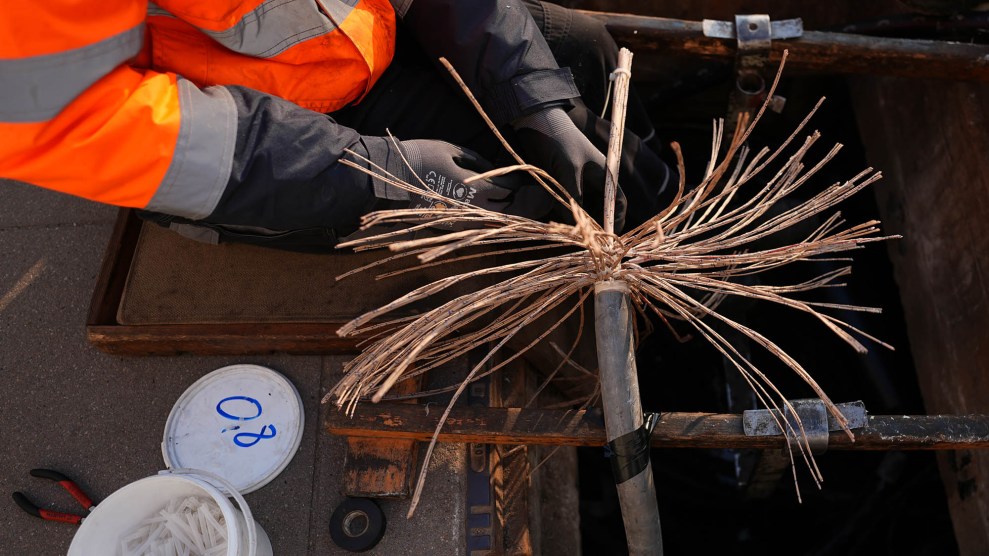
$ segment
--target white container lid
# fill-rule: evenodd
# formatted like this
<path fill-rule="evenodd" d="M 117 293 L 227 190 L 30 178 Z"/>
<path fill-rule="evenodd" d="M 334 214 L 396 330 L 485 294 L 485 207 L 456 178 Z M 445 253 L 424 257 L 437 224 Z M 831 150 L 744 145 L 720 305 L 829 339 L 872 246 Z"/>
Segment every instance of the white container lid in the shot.
<path fill-rule="evenodd" d="M 273 480 L 290 462 L 300 446 L 304 425 L 303 401 L 293 384 L 280 374 L 270 369 L 256 365 L 240 364 L 221 368 L 200 378 L 181 395 L 167 419 L 162 446 L 165 465 L 169 468 L 187 468 L 204 470 L 223 477 L 243 494 L 255 491 Z M 231 494 L 221 485 L 214 485 L 226 494 Z"/>

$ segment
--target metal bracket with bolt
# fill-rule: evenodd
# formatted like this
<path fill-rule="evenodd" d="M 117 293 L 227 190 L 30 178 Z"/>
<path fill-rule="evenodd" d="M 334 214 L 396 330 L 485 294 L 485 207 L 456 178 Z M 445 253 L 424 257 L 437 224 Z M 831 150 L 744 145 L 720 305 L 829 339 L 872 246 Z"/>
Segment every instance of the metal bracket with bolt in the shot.
<path fill-rule="evenodd" d="M 754 14 L 752 15 L 736 15 L 734 22 L 703 19 L 702 28 L 704 35 L 708 37 L 737 40 L 737 48 L 735 68 L 736 76 L 736 86 L 731 96 L 728 125 L 733 128 L 738 114 L 744 112 L 751 112 L 765 101 L 766 85 L 766 70 L 773 40 L 800 38 L 803 34 L 803 24 L 800 18 L 772 22 L 767 14 Z M 778 114 L 783 110 L 786 100 L 777 94 L 770 101 L 769 108 Z"/>

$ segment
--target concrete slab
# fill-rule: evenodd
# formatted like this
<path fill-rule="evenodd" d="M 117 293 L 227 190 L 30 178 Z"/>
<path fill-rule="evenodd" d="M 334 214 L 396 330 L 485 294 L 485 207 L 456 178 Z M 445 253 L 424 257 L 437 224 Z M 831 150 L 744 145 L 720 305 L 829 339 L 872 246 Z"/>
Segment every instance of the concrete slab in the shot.
<path fill-rule="evenodd" d="M 276 554 L 349 554 L 331 544 L 328 531 L 330 513 L 343 498 L 341 483 L 345 451 L 343 441 L 322 432 L 321 394 L 338 379 L 345 357 L 288 356 L 127 358 L 106 355 L 86 343 L 84 321 L 116 210 L 17 184 L 1 183 L 0 192 L 0 320 L 0 443 L 0 492 L 21 491 L 45 508 L 76 512 L 80 510 L 69 495 L 51 483 L 28 476 L 30 468 L 49 467 L 71 476 L 98 502 L 126 484 L 163 470 L 160 444 L 167 415 L 182 392 L 198 378 L 215 369 L 232 363 L 256 363 L 283 373 L 295 384 L 303 399 L 306 423 L 301 446 L 290 465 L 271 483 L 245 498 L 271 540 Z M 407 501 L 383 502 L 388 520 L 388 534 L 373 554 L 462 554 L 464 544 L 463 517 L 464 446 L 444 446 L 435 453 L 427 491 L 416 517 L 406 521 Z M 70 525 L 39 520 L 17 509 L 8 497 L 7 510 L 0 513 L 0 554 L 64 554 L 77 528 Z"/>
<path fill-rule="evenodd" d="M 104 435 L 115 427 L 91 426 L 109 404 L 104 395 L 110 381 L 103 365 L 94 366 L 78 356 L 85 348 L 82 330 L 86 300 L 80 293 L 94 281 L 101 249 L 93 237 L 107 237 L 108 225 L 92 225 L 73 228 L 0 229 L 0 301 L 0 404 L 4 425 L 0 430 L 0 441 L 6 447 L 0 455 L 0 490 L 7 493 L 22 489 L 35 502 L 52 501 L 47 507 L 74 511 L 73 501 L 56 488 L 27 474 L 32 467 L 53 467 L 77 478 L 81 486 L 97 498 L 109 494 L 121 467 L 135 465 L 128 450 L 118 450 L 116 435 Z M 42 522 L 22 512 L 8 502 L 7 511 L 0 512 L 0 544 L 12 553 L 55 553 L 64 552 L 75 529 L 69 525 Z M 93 388 L 104 391 L 92 398 Z"/>
<path fill-rule="evenodd" d="M 440 554 L 454 556 L 466 553 L 464 505 L 466 470 L 466 445 L 440 444 L 434 451 L 430 464 L 426 488 L 415 515 L 411 519 L 405 518 L 409 508 L 409 500 L 380 500 L 379 505 L 384 512 L 387 525 L 385 535 L 375 548 L 365 553 L 374 556 L 419 556 L 423 554 Z M 329 533 L 329 521 L 334 509 L 344 500 L 343 485 L 343 471 L 345 442 L 342 438 L 323 434 L 318 436 L 318 458 L 313 487 L 313 501 L 309 554 L 348 554 L 333 543 Z M 327 391 L 341 376 L 342 365 L 347 359 L 343 357 L 325 357 L 322 391 Z M 333 405 L 322 407 L 323 413 L 337 410 Z M 425 450 L 424 446 L 419 451 L 421 465 Z"/>
<path fill-rule="evenodd" d="M 0 228 L 49 226 L 59 224 L 74 226 L 96 223 L 112 222 L 117 212 L 117 208 L 10 180 L 0 179 L 0 219 Z"/>
<path fill-rule="evenodd" d="M 28 476 L 29 469 L 47 466 L 72 476 L 97 502 L 128 483 L 153 474 L 164 467 L 160 447 L 165 420 L 176 399 L 197 378 L 217 368 L 237 362 L 263 364 L 284 374 L 299 388 L 307 415 L 301 448 L 286 470 L 273 482 L 246 498 L 279 554 L 305 554 L 308 541 L 316 443 L 321 357 L 272 356 L 244 358 L 214 357 L 121 358 L 108 356 L 88 346 L 84 333 L 85 314 L 110 224 L 0 229 L 0 252 L 4 253 L 0 276 L 0 404 L 4 425 L 0 437 L 6 448 L 0 455 L 0 492 L 23 491 L 33 500 L 55 510 L 78 511 L 70 497 L 53 484 Z M 0 513 L 0 545 L 4 554 L 64 554 L 76 529 L 70 525 L 40 521 L 8 504 L 8 510 Z"/>

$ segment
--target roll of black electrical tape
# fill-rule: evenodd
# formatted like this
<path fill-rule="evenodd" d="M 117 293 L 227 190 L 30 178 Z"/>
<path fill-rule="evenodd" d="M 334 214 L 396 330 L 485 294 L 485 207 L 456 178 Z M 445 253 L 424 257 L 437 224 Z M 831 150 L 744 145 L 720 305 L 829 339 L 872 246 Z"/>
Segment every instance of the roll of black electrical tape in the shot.
<path fill-rule="evenodd" d="M 364 552 L 376 546 L 383 536 L 386 528 L 386 522 L 384 514 L 378 505 L 373 500 L 365 498 L 346 498 L 334 511 L 331 517 L 329 530 L 332 540 L 339 547 L 351 552 Z"/>

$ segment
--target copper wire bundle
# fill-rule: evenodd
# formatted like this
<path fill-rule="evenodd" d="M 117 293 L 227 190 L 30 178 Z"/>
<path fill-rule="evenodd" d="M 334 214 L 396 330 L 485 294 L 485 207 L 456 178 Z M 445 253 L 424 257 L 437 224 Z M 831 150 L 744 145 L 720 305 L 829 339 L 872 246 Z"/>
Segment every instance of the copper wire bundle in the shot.
<path fill-rule="evenodd" d="M 753 152 L 744 145 L 766 106 L 749 122 L 743 117 L 722 156 L 724 121 L 714 122 L 710 162 L 700 183 L 689 191 L 685 189 L 683 157 L 674 142 L 681 178 L 675 198 L 667 208 L 644 223 L 619 235 L 607 232 L 545 172 L 528 165 L 501 139 L 520 164 L 486 174 L 527 171 L 560 203 L 569 208 L 574 224 L 546 223 L 494 212 L 443 198 L 447 208 L 390 210 L 369 214 L 362 220 L 362 230 L 381 225 L 401 225 L 405 228 L 348 242 L 339 247 L 396 252 L 381 262 L 404 256 L 413 260 L 408 270 L 464 260 L 463 250 L 481 247 L 489 254 L 509 253 L 527 259 L 453 275 L 406 293 L 386 305 L 362 315 L 340 329 L 339 335 L 377 334 L 376 340 L 345 366 L 345 376 L 324 398 L 351 414 L 362 399 L 379 402 L 398 381 L 427 372 L 481 347 L 488 351 L 457 388 L 439 426 L 468 383 L 511 363 L 581 309 L 597 281 L 627 281 L 637 310 L 667 322 L 682 321 L 710 343 L 740 372 L 764 406 L 777 410 L 777 425 L 795 438 L 803 436 L 800 421 L 779 418 L 791 404 L 763 372 L 747 359 L 711 324 L 718 321 L 763 347 L 805 381 L 851 438 L 845 418 L 805 368 L 764 335 L 717 312 L 718 303 L 729 295 L 766 301 L 809 314 L 860 353 L 867 351 L 856 335 L 889 346 L 824 311 L 839 310 L 876 312 L 880 309 L 798 300 L 794 295 L 820 288 L 842 286 L 839 280 L 850 273 L 849 265 L 804 282 L 784 285 L 744 285 L 734 279 L 797 263 L 816 261 L 851 261 L 834 255 L 897 236 L 881 236 L 877 220 L 849 226 L 837 212 L 799 242 L 773 248 L 754 248 L 754 243 L 789 229 L 838 205 L 882 177 L 869 167 L 846 181 L 826 186 L 808 199 L 785 206 L 780 202 L 808 183 L 842 148 L 837 144 L 814 162 L 809 153 L 821 136 L 810 132 L 794 149 L 798 137 L 823 99 L 778 148 Z M 457 297 L 414 317 L 388 318 L 395 310 L 430 298 L 450 286 L 489 276 L 505 276 L 504 280 Z M 493 356 L 523 329 L 552 310 L 562 314 L 525 347 L 489 366 Z M 424 185 L 402 182 L 378 167 L 368 171 L 397 187 L 428 197 L 439 197 Z M 816 484 L 822 480 L 805 440 L 799 448 Z M 415 239 L 413 232 L 451 225 L 457 230 Z M 425 475 L 421 475 L 409 515 L 413 513 Z M 435 433 L 426 460 L 437 439 Z M 769 97 L 779 81 L 778 73 Z"/>

